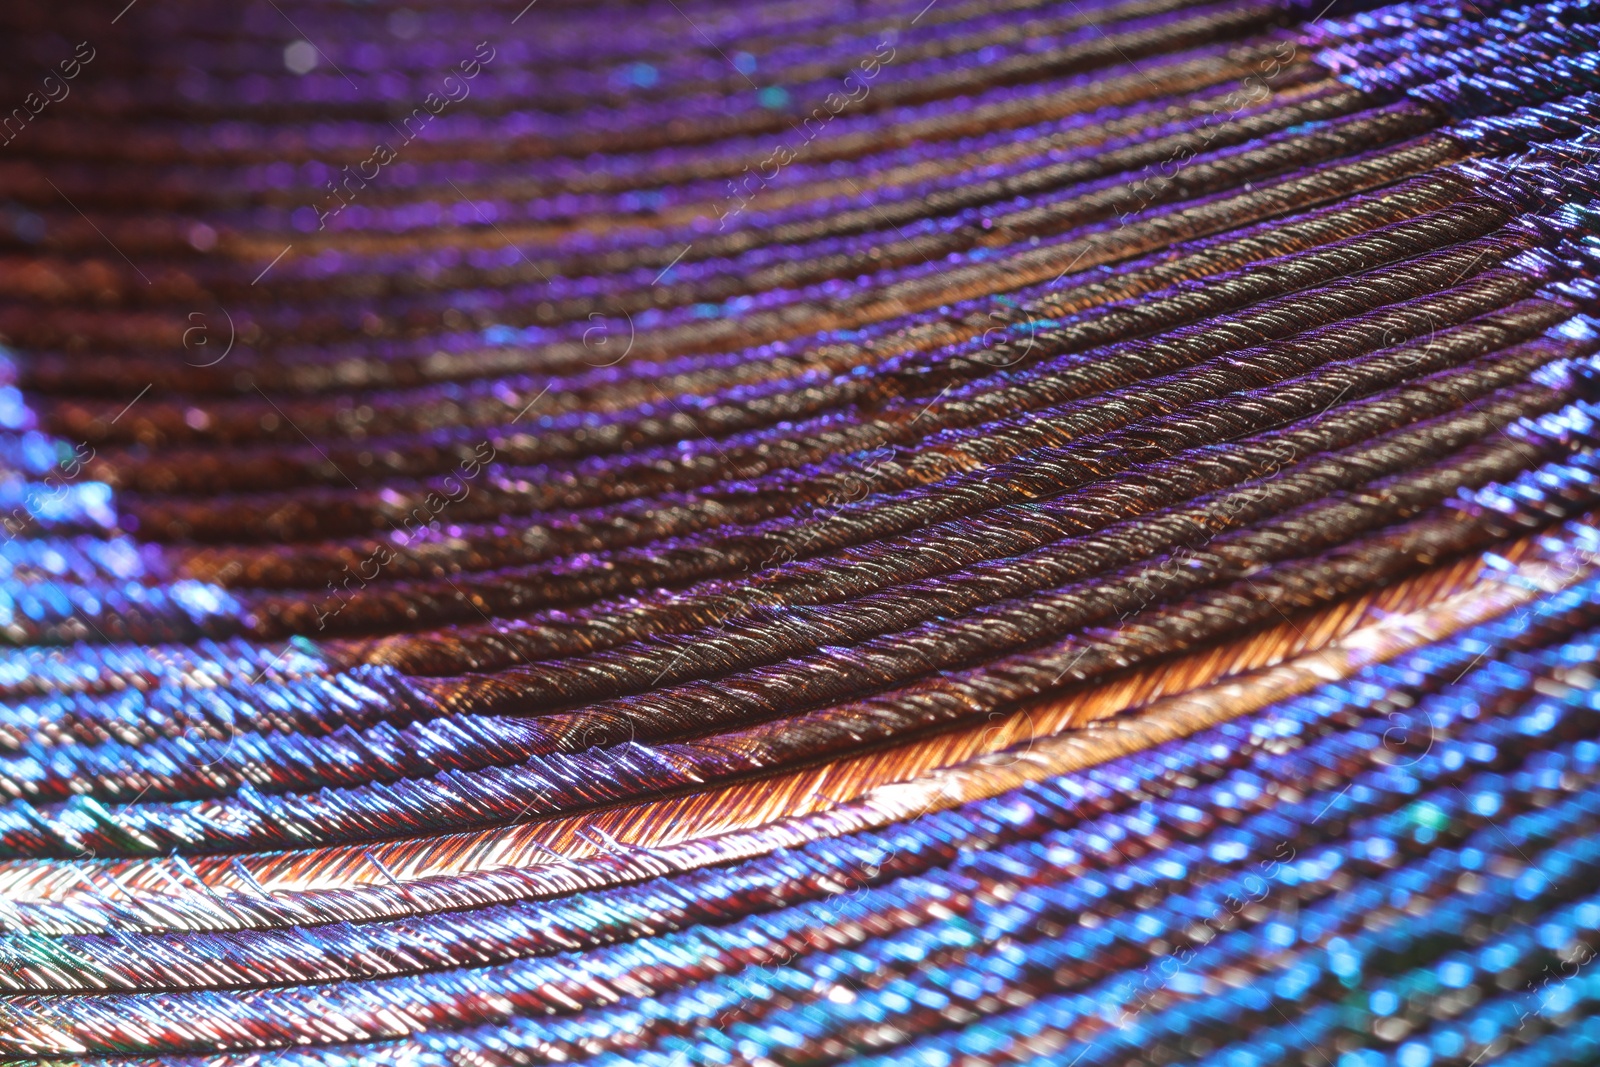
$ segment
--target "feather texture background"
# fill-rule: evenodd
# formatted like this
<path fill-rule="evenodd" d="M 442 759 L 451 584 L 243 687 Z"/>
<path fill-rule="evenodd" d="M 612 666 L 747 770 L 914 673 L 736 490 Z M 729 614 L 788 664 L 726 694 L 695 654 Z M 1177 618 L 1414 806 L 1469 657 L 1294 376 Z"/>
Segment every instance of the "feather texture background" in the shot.
<path fill-rule="evenodd" d="M 1600 34 L 1592 5 L 1118 0 L 405 2 L 137 0 L 123 9 L 21 0 L 4 9 L 0 181 L 0 1060 L 46 1064 L 825 1064 L 1576 1064 L 1600 1060 L 1600 679 L 1600 282 Z"/>

